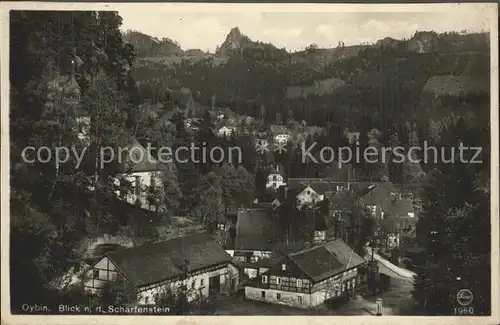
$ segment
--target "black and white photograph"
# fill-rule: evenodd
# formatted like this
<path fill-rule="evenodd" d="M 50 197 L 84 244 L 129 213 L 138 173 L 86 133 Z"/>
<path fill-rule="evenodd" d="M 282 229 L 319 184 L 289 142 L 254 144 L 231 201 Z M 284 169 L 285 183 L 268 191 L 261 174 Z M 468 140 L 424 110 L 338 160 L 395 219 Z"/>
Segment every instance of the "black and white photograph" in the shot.
<path fill-rule="evenodd" d="M 7 324 L 64 323 L 64 316 L 77 316 L 81 322 L 94 322 L 102 316 L 134 316 L 137 323 L 150 322 L 141 316 L 173 317 L 178 316 L 367 316 L 379 321 L 389 316 L 456 316 L 482 325 L 499 323 L 499 302 L 498 25 L 497 4 L 346 5 L 334 4 L 212 4 L 139 3 L 77 4 L 2 2 L 1 216 L 2 228 L 2 321 Z M 215 323 L 234 323 L 240 318 L 216 318 Z M 461 322 L 461 318 L 440 319 L 440 324 Z"/>

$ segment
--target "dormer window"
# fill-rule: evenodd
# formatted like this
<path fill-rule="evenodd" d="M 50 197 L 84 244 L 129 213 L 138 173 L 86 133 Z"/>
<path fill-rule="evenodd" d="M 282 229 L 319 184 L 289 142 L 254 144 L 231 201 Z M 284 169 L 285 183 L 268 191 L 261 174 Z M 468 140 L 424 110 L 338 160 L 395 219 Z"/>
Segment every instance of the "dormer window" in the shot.
<path fill-rule="evenodd" d="M 286 264 L 282 264 L 282 270 L 285 271 L 286 271 Z"/>

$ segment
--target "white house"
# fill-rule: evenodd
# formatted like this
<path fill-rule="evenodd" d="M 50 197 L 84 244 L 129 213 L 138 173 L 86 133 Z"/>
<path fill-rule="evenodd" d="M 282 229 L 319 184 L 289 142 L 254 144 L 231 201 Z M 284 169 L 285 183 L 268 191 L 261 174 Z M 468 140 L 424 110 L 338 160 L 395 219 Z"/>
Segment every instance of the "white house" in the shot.
<path fill-rule="evenodd" d="M 228 136 L 235 132 L 236 132 L 236 127 L 232 127 L 224 126 L 218 130 L 218 135 L 222 137 L 224 136 Z"/>
<path fill-rule="evenodd" d="M 283 134 L 279 134 L 274 137 L 274 141 L 277 143 L 287 143 L 289 141 L 290 137 L 290 135 L 285 133 L 281 133 Z"/>
<path fill-rule="evenodd" d="M 297 196 L 297 204 L 298 208 L 301 208 L 307 205 L 309 205 L 317 203 L 323 201 L 325 195 L 317 193 L 312 187 L 313 186 L 305 186 L 305 187 Z"/>
<path fill-rule="evenodd" d="M 275 190 L 282 186 L 286 185 L 286 184 L 283 173 L 280 172 L 279 167 L 279 166 L 274 167 L 276 168 L 272 168 L 266 180 L 266 188 Z"/>
<path fill-rule="evenodd" d="M 122 147 L 122 152 L 120 168 L 122 173 L 118 175 L 114 182 L 117 187 L 116 193 L 118 197 L 133 205 L 140 205 L 141 208 L 152 211 L 162 208 L 161 199 L 161 194 L 163 189 L 162 174 L 162 170 L 157 160 L 136 140 L 131 138 L 126 146 Z"/>
<path fill-rule="evenodd" d="M 355 291 L 359 283 L 358 269 L 366 262 L 341 240 L 338 239 L 330 242 L 294 253 L 288 254 L 282 258 L 272 267 L 268 270 L 263 272 L 245 287 L 245 297 L 249 299 L 307 309 L 320 305 L 326 300 L 355 295 Z M 321 261 L 321 263 L 311 263 L 311 261 Z"/>
<path fill-rule="evenodd" d="M 186 285 L 189 291 L 188 299 L 192 300 L 197 296 L 205 297 L 235 292 L 238 288 L 239 273 L 238 268 L 231 263 L 230 257 L 211 235 L 204 233 L 200 233 L 177 238 L 162 242 L 148 244 L 131 248 L 121 249 L 105 255 L 86 272 L 84 278 L 84 287 L 87 292 L 98 293 L 106 283 L 115 281 L 120 277 L 131 283 L 136 290 L 138 304 L 154 305 L 161 294 L 169 290 L 175 291 L 182 284 Z"/>

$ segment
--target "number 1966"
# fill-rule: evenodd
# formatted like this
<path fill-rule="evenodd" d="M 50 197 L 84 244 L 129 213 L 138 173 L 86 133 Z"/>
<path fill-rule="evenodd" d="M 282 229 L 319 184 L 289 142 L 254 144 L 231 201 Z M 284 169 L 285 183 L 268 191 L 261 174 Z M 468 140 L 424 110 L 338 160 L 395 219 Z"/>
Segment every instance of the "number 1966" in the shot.
<path fill-rule="evenodd" d="M 454 310 L 454 314 L 457 315 L 474 315 L 474 308 L 472 307 L 455 307 Z"/>

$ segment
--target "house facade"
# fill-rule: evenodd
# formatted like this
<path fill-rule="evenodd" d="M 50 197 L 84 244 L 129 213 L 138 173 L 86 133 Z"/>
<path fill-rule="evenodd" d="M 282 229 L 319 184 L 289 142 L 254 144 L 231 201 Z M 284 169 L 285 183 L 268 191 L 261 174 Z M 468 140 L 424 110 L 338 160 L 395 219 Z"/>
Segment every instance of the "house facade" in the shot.
<path fill-rule="evenodd" d="M 266 180 L 266 188 L 269 189 L 277 190 L 280 186 L 284 186 L 286 185 L 285 178 L 283 174 L 280 170 L 279 166 L 274 167 L 276 168 L 272 168 Z"/>
<path fill-rule="evenodd" d="M 286 255 L 272 267 L 258 276 L 245 287 L 245 298 L 300 308 L 311 308 L 322 304 L 327 300 L 354 295 L 359 282 L 358 269 L 365 264 L 364 260 L 342 241 L 338 239 L 331 242 Z"/>
<path fill-rule="evenodd" d="M 229 136 L 236 131 L 236 128 L 234 127 L 230 127 L 224 126 L 220 128 L 217 133 L 218 133 L 218 135 L 222 137 L 225 136 Z"/>
<path fill-rule="evenodd" d="M 313 205 L 316 203 L 323 201 L 324 197 L 324 195 L 318 193 L 310 186 L 306 186 L 297 196 L 297 204 L 299 208 L 301 208 L 305 206 Z"/>
<path fill-rule="evenodd" d="M 279 143 L 283 144 L 287 143 L 290 139 L 290 134 L 284 133 L 279 133 L 281 134 L 277 134 L 274 138 L 275 143 Z"/>
<path fill-rule="evenodd" d="M 188 299 L 192 300 L 199 296 L 205 297 L 213 295 L 228 294 L 235 292 L 239 284 L 239 269 L 231 262 L 230 257 L 216 241 L 213 237 L 205 233 L 176 238 L 168 241 L 119 250 L 105 255 L 86 272 L 84 278 L 84 289 L 90 293 L 99 293 L 106 284 L 114 282 L 121 277 L 132 284 L 136 291 L 138 304 L 153 305 L 157 302 L 161 294 L 170 291 L 174 291 L 182 285 L 186 286 L 188 290 Z"/>
<path fill-rule="evenodd" d="M 254 208 L 250 209 L 242 208 L 237 211 L 237 217 L 235 226 L 229 230 L 230 234 L 224 246 L 227 253 L 237 262 L 243 263 L 243 273 L 251 278 L 256 276 L 256 263 L 261 260 L 273 257 L 273 249 L 280 238 L 280 230 L 277 221 L 277 215 L 273 208 Z"/>
<path fill-rule="evenodd" d="M 143 209 L 151 211 L 155 211 L 163 208 L 161 196 L 163 188 L 163 183 L 162 178 L 163 172 L 157 160 L 136 140 L 132 138 L 125 148 L 129 151 L 122 153 L 121 164 L 120 168 L 122 172 L 113 180 L 116 187 L 115 193 L 118 197 L 130 204 L 139 206 Z"/>

